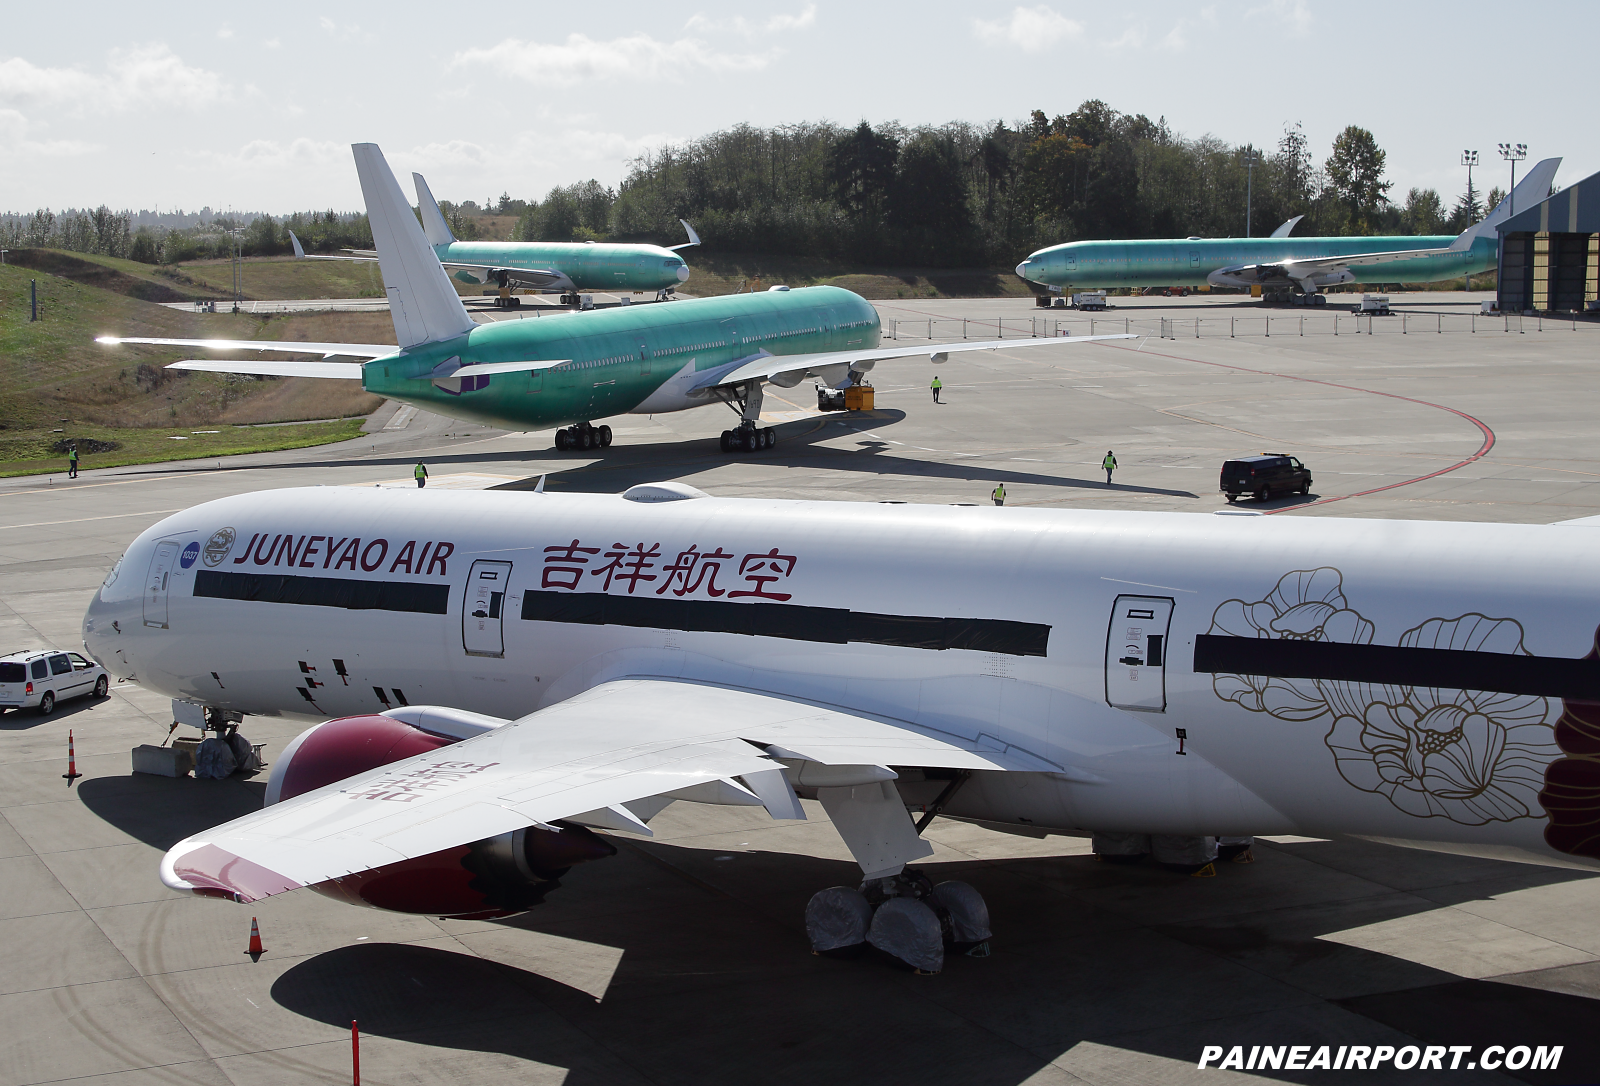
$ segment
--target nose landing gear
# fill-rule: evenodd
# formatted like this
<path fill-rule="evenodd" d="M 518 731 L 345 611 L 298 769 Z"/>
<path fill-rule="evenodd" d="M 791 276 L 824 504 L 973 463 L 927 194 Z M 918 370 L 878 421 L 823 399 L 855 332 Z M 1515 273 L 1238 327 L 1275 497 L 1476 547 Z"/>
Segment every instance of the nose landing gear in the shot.
<path fill-rule="evenodd" d="M 584 451 L 609 447 L 612 442 L 612 430 L 608 425 L 594 426 L 588 422 L 583 422 L 572 427 L 559 429 L 555 435 L 555 448 L 561 451 Z"/>

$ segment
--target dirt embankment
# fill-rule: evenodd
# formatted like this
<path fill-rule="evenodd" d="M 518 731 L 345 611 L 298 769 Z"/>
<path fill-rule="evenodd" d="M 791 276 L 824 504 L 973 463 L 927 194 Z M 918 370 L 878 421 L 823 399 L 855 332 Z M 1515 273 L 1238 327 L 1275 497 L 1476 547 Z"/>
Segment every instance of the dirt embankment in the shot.
<path fill-rule="evenodd" d="M 67 279 L 74 282 L 149 302 L 177 302 L 194 300 L 196 290 L 181 292 L 172 286 L 137 277 L 98 263 L 55 250 L 35 249 L 10 250 L 7 256 L 7 263 Z M 211 295 L 212 291 L 201 286 L 197 293 Z"/>

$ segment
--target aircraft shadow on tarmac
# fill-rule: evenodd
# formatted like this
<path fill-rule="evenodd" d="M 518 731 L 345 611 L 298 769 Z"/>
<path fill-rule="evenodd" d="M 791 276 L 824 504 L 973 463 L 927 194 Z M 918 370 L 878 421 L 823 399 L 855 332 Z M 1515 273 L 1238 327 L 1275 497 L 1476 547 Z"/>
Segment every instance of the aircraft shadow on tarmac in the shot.
<path fill-rule="evenodd" d="M 866 414 L 826 415 L 775 426 L 780 441 L 775 449 L 754 453 L 721 454 L 716 439 L 709 437 L 615 445 L 593 453 L 566 453 L 553 450 L 490 452 L 475 447 L 458 453 L 429 454 L 424 458 L 433 474 L 442 474 L 451 467 L 500 465 L 527 475 L 525 479 L 490 488 L 496 490 L 532 490 L 540 474 L 551 473 L 545 489 L 555 492 L 618 493 L 637 483 L 665 481 L 744 458 L 770 466 L 852 471 L 877 476 L 908 476 L 982 484 L 980 497 L 986 498 L 994 483 L 1076 489 L 1107 490 L 1103 479 L 1052 475 L 1000 467 L 995 461 L 977 459 L 947 463 L 916 458 L 902 445 L 890 456 L 890 443 L 866 437 L 850 449 L 823 444 L 854 431 L 879 430 L 904 420 L 904 411 L 880 410 Z M 291 461 L 248 468 L 261 471 L 356 467 L 409 474 L 417 460 L 412 456 Z M 1196 498 L 1192 491 L 1117 484 L 1112 492 Z M 148 468 L 127 474 L 172 474 L 215 472 L 215 467 Z"/>
<path fill-rule="evenodd" d="M 222 780 L 199 780 L 191 777 L 173 778 L 131 773 L 122 777 L 91 777 L 80 782 L 75 790 L 80 802 L 101 819 L 145 844 L 165 849 L 191 835 L 262 808 L 267 775 L 235 776 Z"/>
<path fill-rule="evenodd" d="M 447 1048 L 498 1053 L 571 1069 L 564 1082 L 584 1085 L 625 1081 L 972 1084 L 1009 1086 L 1027 1081 L 1082 1041 L 1193 1064 L 1204 1044 L 1564 1044 L 1561 1071 L 1516 1074 L 1528 1082 L 1575 1082 L 1600 1062 L 1593 998 L 1507 983 L 1470 980 L 1387 955 L 1320 939 L 1320 935 L 1427 911 L 1440 905 L 1400 891 L 1336 904 L 1305 902 L 1286 910 L 1256 899 L 1251 883 L 1269 876 L 1281 891 L 1287 870 L 1226 865 L 1216 879 L 1196 882 L 1152 866 L 1105 865 L 1083 856 L 928 864 L 932 877 L 968 880 L 986 893 L 997 930 L 991 958 L 952 957 L 938 978 L 914 976 L 871 953 L 850 961 L 809 955 L 800 916 L 813 889 L 860 879 L 853 864 L 770 852 L 740 852 L 720 863 L 716 851 L 629 841 L 617 858 L 575 870 L 543 906 L 462 941 L 499 962 L 429 946 L 371 943 L 331 951 L 293 965 L 275 981 L 271 997 L 286 1009 L 337 1028 L 357 1019 L 365 1033 Z M 1284 850 L 1339 868 L 1341 851 L 1386 853 L 1390 871 L 1467 864 L 1494 881 L 1493 894 L 1587 877 L 1581 872 L 1422 853 L 1361 842 L 1317 842 Z M 1595 989 L 1592 970 L 1566 987 Z"/>

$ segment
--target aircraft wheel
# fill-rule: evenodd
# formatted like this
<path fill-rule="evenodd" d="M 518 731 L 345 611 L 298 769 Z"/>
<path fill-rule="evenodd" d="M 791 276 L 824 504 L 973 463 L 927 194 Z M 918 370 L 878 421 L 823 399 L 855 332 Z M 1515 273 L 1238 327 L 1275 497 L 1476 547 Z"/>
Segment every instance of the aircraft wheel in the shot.
<path fill-rule="evenodd" d="M 743 437 L 743 442 L 745 451 L 752 452 L 759 450 L 761 446 L 761 439 L 758 431 L 753 428 L 744 432 Z"/>
<path fill-rule="evenodd" d="M 726 453 L 730 452 L 729 430 L 723 430 L 719 436 L 719 447 L 721 452 Z"/>
<path fill-rule="evenodd" d="M 774 429 L 770 428 L 766 428 L 763 432 L 765 447 L 769 449 L 775 447 L 777 440 L 777 436 Z"/>
<path fill-rule="evenodd" d="M 568 447 L 568 431 L 564 428 L 556 430 L 555 439 L 555 446 L 558 451 L 566 451 Z"/>
<path fill-rule="evenodd" d="M 598 430 L 599 447 L 606 448 L 612 444 L 613 436 L 612 429 L 607 425 L 602 425 Z"/>
<path fill-rule="evenodd" d="M 588 450 L 594 447 L 595 441 L 595 436 L 592 430 L 585 429 L 580 432 L 579 440 L 580 446 L 583 450 Z"/>

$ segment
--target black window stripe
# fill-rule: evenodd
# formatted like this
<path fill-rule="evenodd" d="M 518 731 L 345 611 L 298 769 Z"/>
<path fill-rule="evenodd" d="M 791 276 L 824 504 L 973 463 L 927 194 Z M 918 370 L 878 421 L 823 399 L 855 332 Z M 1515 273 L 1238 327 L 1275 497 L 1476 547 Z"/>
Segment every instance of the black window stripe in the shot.
<path fill-rule="evenodd" d="M 764 636 L 833 644 L 857 642 L 936 650 L 962 649 L 1020 656 L 1046 656 L 1050 625 L 1009 620 L 904 616 L 858 612 L 845 609 L 770 603 L 752 604 L 584 593 L 529 591 L 523 595 L 521 618 L 526 620 Z"/>
<path fill-rule="evenodd" d="M 448 612 L 450 585 L 273 574 L 242 573 L 202 570 L 197 572 L 193 596 L 200 597 L 256 602 L 444 615 Z"/>
<path fill-rule="evenodd" d="M 1202 673 L 1225 673 L 1471 690 L 1600 701 L 1600 660 L 1543 657 L 1463 650 L 1366 645 L 1208 635 L 1199 635 L 1195 642 L 1194 671 Z"/>

